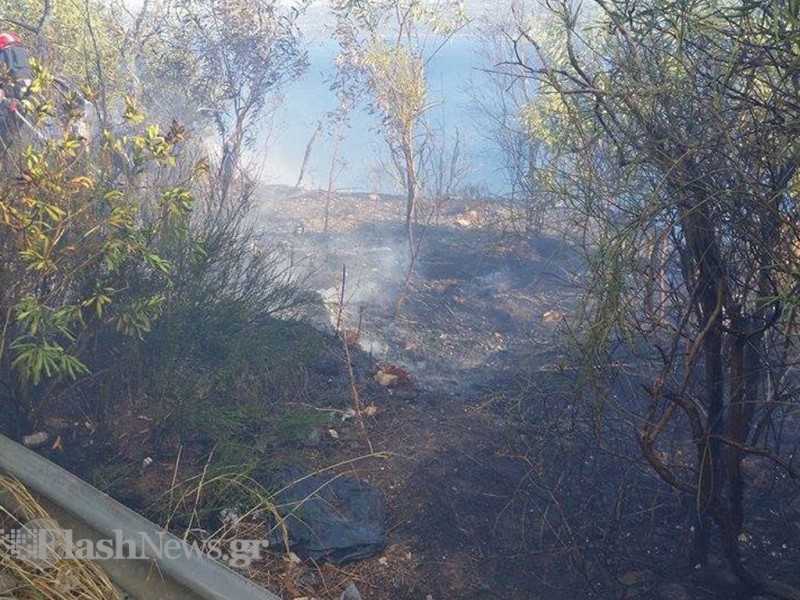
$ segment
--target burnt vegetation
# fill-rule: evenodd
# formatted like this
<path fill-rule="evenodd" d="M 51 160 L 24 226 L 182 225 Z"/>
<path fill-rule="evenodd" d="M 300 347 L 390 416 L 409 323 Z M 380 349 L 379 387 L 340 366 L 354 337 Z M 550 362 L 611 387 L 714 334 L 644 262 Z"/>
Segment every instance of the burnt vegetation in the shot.
<path fill-rule="evenodd" d="M 23 93 L 13 96 L 14 73 L 2 73 L 0 112 L 0 429 L 16 439 L 43 431 L 41 451 L 151 518 L 185 535 L 228 540 L 285 518 L 274 496 L 284 471 L 360 477 L 378 488 L 386 500 L 389 543 L 383 554 L 344 567 L 285 560 L 290 540 L 245 574 L 286 597 L 336 598 L 354 580 L 364 598 L 800 598 L 800 513 L 797 410 L 800 308 L 800 2 L 629 0 L 514 2 L 478 19 L 459 2 L 410 0 L 333 1 L 326 9 L 326 33 L 339 50 L 328 81 L 338 110 L 308 117 L 316 122 L 295 187 L 265 185 L 271 164 L 258 161 L 278 110 L 310 66 L 302 24 L 319 5 L 261 0 L 68 3 L 0 1 L 0 22 L 18 31 L 32 58 Z M 461 133 L 436 124 L 427 77 L 432 64 L 452 40 L 470 34 L 486 63 L 468 97 L 501 164 L 484 178 L 505 178 L 503 194 L 465 183 L 470 170 Z M 375 143 L 385 150 L 381 175 L 400 195 L 336 191 L 350 118 L 357 110 L 376 117 Z M 325 190 L 302 189 L 313 148 L 333 143 Z"/>

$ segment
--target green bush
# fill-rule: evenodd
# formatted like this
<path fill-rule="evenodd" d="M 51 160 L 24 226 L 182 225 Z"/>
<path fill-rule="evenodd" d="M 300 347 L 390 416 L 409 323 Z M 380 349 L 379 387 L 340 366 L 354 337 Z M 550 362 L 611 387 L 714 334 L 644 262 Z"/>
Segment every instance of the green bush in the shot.
<path fill-rule="evenodd" d="M 244 179 L 237 181 L 237 194 L 219 194 L 220 183 L 204 160 L 194 160 L 186 132 L 174 122 L 165 133 L 157 125 L 147 125 L 129 100 L 124 107 L 124 134 L 104 130 L 91 143 L 79 136 L 81 98 L 60 96 L 47 72 L 39 68 L 24 114 L 33 127 L 10 146 L 3 160 L 0 184 L 0 319 L 0 375 L 3 401 L 16 426 L 48 414 L 46 409 L 77 410 L 99 421 L 126 401 L 155 401 L 161 415 L 185 415 L 186 409 L 204 410 L 221 403 L 247 415 L 251 404 L 287 387 L 314 345 L 292 329 L 311 299 L 276 255 L 257 245 L 249 212 L 253 187 Z M 219 437 L 230 434 L 221 417 Z"/>
<path fill-rule="evenodd" d="M 134 125 L 141 118 L 132 108 L 127 114 L 127 135 L 104 131 L 102 139 L 92 144 L 78 135 L 83 102 L 73 94 L 63 95 L 53 87 L 50 73 L 35 65 L 36 77 L 22 107 L 26 123 L 20 119 L 19 130 L 37 135 L 17 135 L 4 154 L 0 169 L 0 378 L 4 382 L 2 400 L 14 415 L 35 418 L 50 401 L 59 382 L 88 373 L 92 367 L 93 344 L 99 339 L 122 341 L 125 337 L 143 337 L 163 310 L 175 266 L 161 251 L 173 237 L 191 240 L 189 218 L 195 202 L 191 189 L 193 175 L 166 183 L 163 174 L 174 170 L 185 138 L 177 127 L 164 132 L 157 125 Z M 118 165 L 125 165 L 124 178 Z M 114 352 L 111 345 L 104 352 Z"/>

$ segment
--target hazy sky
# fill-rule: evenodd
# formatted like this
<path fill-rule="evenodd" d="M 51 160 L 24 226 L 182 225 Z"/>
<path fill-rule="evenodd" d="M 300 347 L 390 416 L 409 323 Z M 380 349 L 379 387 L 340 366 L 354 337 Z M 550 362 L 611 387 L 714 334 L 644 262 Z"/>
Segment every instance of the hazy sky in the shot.
<path fill-rule="evenodd" d="M 468 15 L 472 20 L 486 15 L 496 15 L 500 12 L 510 12 L 510 7 L 512 0 L 464 0 L 464 5 Z M 312 0 L 311 5 L 303 21 L 304 29 L 309 32 L 321 29 L 328 19 L 328 12 L 329 0 Z M 121 0 L 132 12 L 142 6 L 143 0 Z M 297 0 L 278 0 L 278 4 L 287 6 L 298 5 Z M 530 4 L 535 0 L 520 0 L 522 4 Z M 112 0 L 104 0 L 109 4 Z M 436 0 L 431 0 L 432 4 Z"/>
<path fill-rule="evenodd" d="M 319 121 L 325 119 L 325 113 L 336 108 L 336 98 L 328 89 L 327 78 L 332 70 L 335 48 L 326 25 L 330 22 L 329 0 L 314 0 L 299 24 L 308 42 L 311 62 L 309 70 L 300 80 L 287 86 L 283 103 L 257 152 L 264 157 L 264 178 L 270 181 L 291 184 L 296 180 L 306 145 Z M 473 80 L 480 83 L 481 73 L 475 69 L 491 66 L 484 63 L 487 57 L 476 51 L 474 39 L 469 36 L 476 29 L 468 29 L 444 48 L 431 67 L 429 74 L 429 99 L 435 106 L 430 116 L 446 137 L 452 139 L 456 132 L 461 136 L 463 158 L 468 161 L 475 181 L 490 181 L 496 169 L 496 159 L 480 133 L 466 88 Z M 386 190 L 385 172 L 375 157 L 385 152 L 384 144 L 375 130 L 377 119 L 358 111 L 351 115 L 350 126 L 341 148 L 340 160 L 342 164 L 336 186 L 373 191 Z M 325 183 L 331 160 L 333 140 L 326 126 L 326 133 L 315 143 L 306 179 L 307 184 L 321 186 Z M 506 20 L 512 0 L 466 0 L 465 5 L 470 18 L 478 20 L 487 14 L 493 19 Z M 142 0 L 123 0 L 132 12 L 142 4 Z M 281 5 L 297 4 L 289 0 L 281 0 Z"/>

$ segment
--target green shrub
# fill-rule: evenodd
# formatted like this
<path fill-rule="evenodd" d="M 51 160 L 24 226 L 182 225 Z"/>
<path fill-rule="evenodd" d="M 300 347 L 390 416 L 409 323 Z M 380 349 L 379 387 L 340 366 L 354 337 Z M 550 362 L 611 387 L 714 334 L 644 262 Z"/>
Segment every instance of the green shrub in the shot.
<path fill-rule="evenodd" d="M 78 135 L 82 103 L 74 94 L 61 95 L 53 86 L 49 72 L 35 65 L 36 78 L 23 105 L 25 122 L 18 127 L 36 133 L 28 144 L 23 136 L 9 146 L 0 165 L 0 378 L 4 382 L 2 398 L 13 415 L 36 417 L 53 397 L 60 382 L 91 372 L 95 344 L 99 339 L 120 344 L 126 338 L 141 338 L 163 311 L 175 264 L 160 251 L 172 237 L 190 238 L 188 224 L 194 201 L 191 189 L 193 175 L 165 183 L 164 173 L 174 171 L 185 138 L 177 127 L 164 132 L 156 125 L 134 125 L 139 117 L 131 106 L 126 125 L 130 133 L 120 136 L 106 130 L 99 142 L 90 143 Z M 115 351 L 113 345 L 103 349 L 104 354 Z M 121 176 L 119 164 L 125 165 L 126 176 Z"/>

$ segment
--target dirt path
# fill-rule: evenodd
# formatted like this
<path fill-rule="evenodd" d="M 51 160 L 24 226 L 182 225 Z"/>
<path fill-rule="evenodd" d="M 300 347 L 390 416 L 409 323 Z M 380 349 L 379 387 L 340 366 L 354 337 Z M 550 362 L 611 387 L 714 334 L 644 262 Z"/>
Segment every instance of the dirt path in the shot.
<path fill-rule="evenodd" d="M 299 266 L 329 305 L 318 326 L 327 327 L 338 319 L 343 265 L 347 274 L 341 318 L 346 329 L 356 332 L 371 361 L 385 361 L 409 371 L 417 386 L 414 394 L 367 391 L 378 412 L 367 424 L 374 448 L 387 457 L 359 467 L 354 474 L 375 484 L 387 497 L 391 544 L 383 554 L 337 574 L 339 580 L 356 579 L 366 600 L 629 598 L 676 600 L 737 597 L 737 581 L 715 549 L 707 568 L 698 570 L 687 564 L 691 510 L 642 461 L 636 442 L 639 383 L 635 372 L 622 367 L 606 389 L 609 403 L 598 422 L 573 360 L 562 356 L 565 329 L 562 317 L 575 308 L 579 295 L 576 282 L 580 264 L 575 252 L 555 237 L 508 234 L 508 212 L 497 206 L 454 202 L 418 232 L 424 239 L 401 310 L 395 310 L 404 275 L 403 202 L 397 198 L 352 194 L 333 199 L 328 231 L 323 231 L 324 195 L 270 187 L 258 208 L 266 242 L 281 245 L 287 261 Z M 797 503 L 784 475 L 762 461 L 748 461 L 754 503 L 745 554 L 758 571 L 781 580 L 795 580 L 800 537 Z M 362 382 L 372 378 L 361 369 Z"/>

